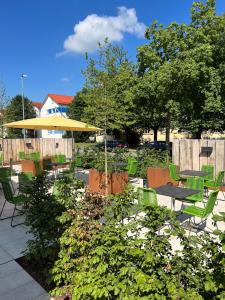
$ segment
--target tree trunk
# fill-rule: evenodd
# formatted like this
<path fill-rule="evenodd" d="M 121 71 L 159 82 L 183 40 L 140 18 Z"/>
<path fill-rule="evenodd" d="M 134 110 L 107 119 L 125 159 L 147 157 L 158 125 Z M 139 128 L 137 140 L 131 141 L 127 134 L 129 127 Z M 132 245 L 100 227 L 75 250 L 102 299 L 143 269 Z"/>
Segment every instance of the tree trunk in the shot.
<path fill-rule="evenodd" d="M 167 116 L 166 133 L 166 142 L 169 143 L 170 141 L 170 113 L 168 113 Z"/>
<path fill-rule="evenodd" d="M 153 129 L 154 135 L 154 141 L 157 141 L 158 131 L 158 127 L 154 127 Z"/>
<path fill-rule="evenodd" d="M 201 129 L 203 128 L 199 128 L 198 131 L 193 134 L 193 139 L 201 139 L 201 135 L 203 130 Z"/>

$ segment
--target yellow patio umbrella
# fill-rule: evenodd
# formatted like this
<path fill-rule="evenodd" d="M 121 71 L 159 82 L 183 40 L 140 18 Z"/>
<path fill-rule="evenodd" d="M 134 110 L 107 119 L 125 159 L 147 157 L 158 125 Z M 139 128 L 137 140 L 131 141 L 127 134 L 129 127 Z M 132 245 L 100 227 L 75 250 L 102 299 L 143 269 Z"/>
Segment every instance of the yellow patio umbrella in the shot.
<path fill-rule="evenodd" d="M 20 128 L 27 129 L 40 130 L 44 129 L 49 130 L 55 130 L 76 131 L 100 131 L 103 129 L 88 124 L 86 123 L 74 120 L 61 116 L 59 116 L 55 115 L 55 116 L 27 119 L 4 124 L 3 126 L 7 128 Z"/>
<path fill-rule="evenodd" d="M 22 120 L 4 124 L 3 126 L 7 128 L 20 128 L 24 129 L 41 130 L 54 130 L 77 131 L 101 131 L 102 129 L 83 122 L 77 121 L 63 116 L 53 115 L 55 116 L 43 117 L 35 118 Z M 73 146 L 72 152 L 74 155 L 74 148 Z M 73 134 L 72 137 L 73 139 Z"/>

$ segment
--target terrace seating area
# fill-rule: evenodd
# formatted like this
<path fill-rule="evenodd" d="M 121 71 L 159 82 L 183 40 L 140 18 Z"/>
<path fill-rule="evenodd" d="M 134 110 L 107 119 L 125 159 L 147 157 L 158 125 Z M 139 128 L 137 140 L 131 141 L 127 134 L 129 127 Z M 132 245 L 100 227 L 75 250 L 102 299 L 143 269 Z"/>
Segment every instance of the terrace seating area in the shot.
<path fill-rule="evenodd" d="M 85 185 L 89 187 L 90 181 L 90 170 L 83 168 L 83 157 L 78 155 L 74 160 L 74 168 L 71 168 L 71 160 L 62 154 L 51 157 L 40 158 L 38 152 L 28 156 L 20 155 L 21 160 L 21 164 L 4 167 L 0 169 L 0 179 L 2 186 L 0 193 L 0 206 L 1 210 L 0 225 L 1 236 L 0 241 L 0 279 L 0 294 L 4 295 L 4 299 L 13 299 L 14 295 L 19 295 L 17 299 L 50 299 L 47 293 L 16 261 L 16 259 L 23 256 L 23 252 L 26 248 L 27 241 L 33 238 L 31 234 L 27 232 L 28 228 L 24 224 L 25 215 L 20 213 L 26 193 L 26 189 L 32 181 L 45 170 L 53 186 L 57 179 L 65 177 L 69 174 L 73 174 L 74 178 L 84 181 Z M 187 235 L 197 235 L 204 231 L 212 234 L 215 229 L 225 230 L 224 222 L 219 222 L 216 227 L 213 220 L 213 215 L 221 212 L 225 212 L 225 198 L 222 190 L 220 190 L 223 184 L 224 175 L 224 171 L 220 171 L 215 178 L 213 165 L 203 165 L 200 171 L 196 170 L 186 170 L 180 171 L 176 165 L 170 163 L 168 167 L 169 183 L 151 188 L 151 177 L 148 183 L 149 187 L 143 186 L 143 180 L 137 176 L 140 160 L 134 157 L 128 159 L 127 163 L 121 162 L 113 163 L 112 171 L 117 173 L 124 172 L 129 175 L 128 181 L 137 192 L 138 197 L 133 204 L 138 203 L 138 209 L 136 213 L 144 212 L 146 206 L 164 206 L 175 212 L 180 223 L 186 231 Z M 172 242 L 172 247 L 174 251 L 180 248 L 180 243 L 178 239 L 174 238 Z M 29 161 L 30 165 L 26 166 L 24 161 Z M 6 287 L 5 281 L 12 283 Z M 22 298 L 25 291 L 27 298 Z M 53 193 L 57 192 L 53 187 Z"/>

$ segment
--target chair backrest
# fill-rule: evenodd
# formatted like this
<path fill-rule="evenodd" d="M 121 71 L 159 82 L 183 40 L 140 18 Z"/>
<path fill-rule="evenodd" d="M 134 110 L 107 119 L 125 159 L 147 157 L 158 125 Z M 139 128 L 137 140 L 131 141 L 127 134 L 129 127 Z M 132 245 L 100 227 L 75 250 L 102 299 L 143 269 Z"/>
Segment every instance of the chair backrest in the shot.
<path fill-rule="evenodd" d="M 138 161 L 136 160 L 132 160 L 129 165 L 128 170 L 128 174 L 134 176 L 136 174 L 138 165 Z"/>
<path fill-rule="evenodd" d="M 10 181 L 5 180 L 1 180 L 2 187 L 5 198 L 8 202 L 12 203 L 14 202 L 13 199 L 13 194 L 11 186 L 9 182 Z"/>
<path fill-rule="evenodd" d="M 192 189 L 201 191 L 197 194 L 202 199 L 203 199 L 204 193 L 204 178 L 202 177 L 189 177 L 187 178 L 186 187 Z"/>
<path fill-rule="evenodd" d="M 220 171 L 217 176 L 215 182 L 216 182 L 216 186 L 221 187 L 224 179 L 224 175 L 225 171 Z"/>
<path fill-rule="evenodd" d="M 169 165 L 169 174 L 171 179 L 174 180 L 178 180 L 179 177 L 177 173 L 177 168 L 175 164 L 171 163 Z"/>
<path fill-rule="evenodd" d="M 204 216 L 205 217 L 209 215 L 211 212 L 212 214 L 215 204 L 215 203 L 217 199 L 217 197 L 219 190 L 214 190 L 216 191 L 211 192 L 208 199 L 206 206 L 204 210 L 205 211 Z"/>
<path fill-rule="evenodd" d="M 137 190 L 138 196 L 138 202 L 139 206 L 143 207 L 146 206 L 157 206 L 158 204 L 157 199 L 157 195 L 155 190 L 150 188 L 143 188 L 139 187 Z"/>
<path fill-rule="evenodd" d="M 202 165 L 201 170 L 202 172 L 206 172 L 209 174 L 206 176 L 204 176 L 204 179 L 209 180 L 213 180 L 214 178 L 214 166 L 212 165 Z"/>
<path fill-rule="evenodd" d="M 19 159 L 21 160 L 25 160 L 26 158 L 25 152 L 21 151 L 19 153 Z"/>

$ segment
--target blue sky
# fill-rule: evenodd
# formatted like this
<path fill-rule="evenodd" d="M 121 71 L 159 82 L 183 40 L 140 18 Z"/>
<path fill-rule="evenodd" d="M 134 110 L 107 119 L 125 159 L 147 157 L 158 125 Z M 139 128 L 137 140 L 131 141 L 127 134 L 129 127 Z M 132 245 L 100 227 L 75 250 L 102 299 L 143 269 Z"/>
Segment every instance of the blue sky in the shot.
<path fill-rule="evenodd" d="M 34 101 L 42 101 L 48 93 L 53 93 L 73 95 L 82 88 L 84 79 L 80 71 L 86 67 L 84 52 L 88 49 L 95 55 L 96 39 L 100 39 L 108 33 L 113 41 L 124 46 L 131 58 L 135 59 L 136 47 L 144 43 L 143 32 L 144 26 L 149 26 L 154 19 L 166 25 L 172 21 L 183 22 L 189 22 L 191 4 L 193 0 L 103 0 L 21 0 L 7 0 L 1 1 L 0 18 L 0 79 L 6 86 L 7 94 L 11 97 L 21 92 L 21 81 L 20 77 L 22 73 L 27 74 L 28 78 L 24 81 L 24 94 Z M 225 0 L 217 0 L 217 10 L 218 14 L 225 12 Z"/>

